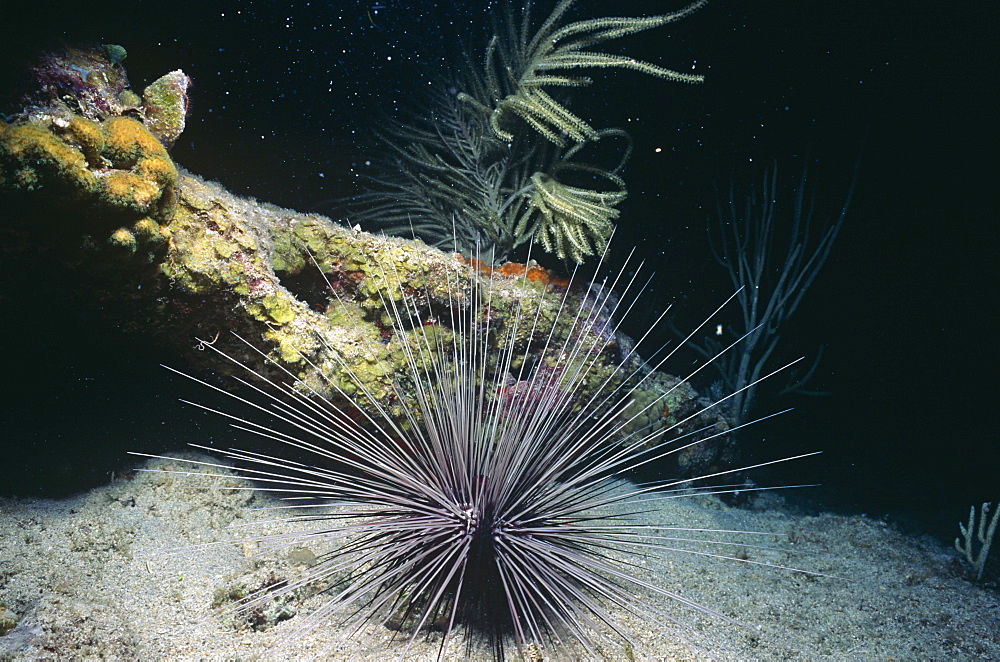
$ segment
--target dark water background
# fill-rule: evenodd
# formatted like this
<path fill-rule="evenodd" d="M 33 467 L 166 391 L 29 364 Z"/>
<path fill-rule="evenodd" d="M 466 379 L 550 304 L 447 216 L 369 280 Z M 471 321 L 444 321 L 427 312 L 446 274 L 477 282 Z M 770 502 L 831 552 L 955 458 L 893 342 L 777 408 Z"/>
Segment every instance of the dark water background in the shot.
<path fill-rule="evenodd" d="M 676 300 L 691 320 L 715 307 L 732 289 L 706 248 L 705 218 L 731 179 L 746 182 L 775 160 L 788 182 L 808 163 L 821 206 L 836 212 L 860 160 L 860 175 L 846 225 L 824 270 L 784 332 L 782 351 L 789 358 L 827 348 L 814 384 L 831 396 L 762 402 L 763 410 L 793 406 L 797 409 L 754 433 L 753 453 L 768 457 L 820 448 L 825 455 L 772 473 L 766 483 L 821 482 L 807 497 L 826 507 L 892 515 L 949 536 L 971 503 L 1000 499 L 1000 435 L 997 431 L 997 213 L 995 35 L 989 34 L 989 2 L 973 2 L 953 11 L 938 3 L 773 1 L 717 2 L 674 26 L 614 42 L 607 49 L 707 76 L 704 86 L 675 85 L 628 72 L 597 76 L 592 88 L 581 91 L 574 109 L 598 126 L 622 126 L 632 133 L 636 151 L 626 175 L 630 190 L 615 245 L 634 246 L 658 274 L 647 300 L 651 310 Z M 1 53 L 4 85 L 25 55 L 41 48 L 90 42 L 123 44 L 130 52 L 126 64 L 135 90 L 177 67 L 194 78 L 190 124 L 172 152 L 176 162 L 235 191 L 293 208 L 331 213 L 331 200 L 348 193 L 374 147 L 368 133 L 378 113 L 402 110 L 443 64 L 453 62 L 464 41 L 479 53 L 488 35 L 490 6 L 477 2 L 168 2 L 35 3 L 8 14 Z M 137 340 L 94 326 L 49 282 L 29 306 L 5 311 L 6 395 L 0 402 L 0 427 L 5 457 L 0 493 L 53 496 L 101 483 L 129 464 L 123 450 L 175 447 L 186 441 L 230 436 L 221 424 L 175 403 L 178 396 L 194 397 L 193 390 L 156 365 L 171 360 Z M 665 12 L 675 4 L 646 1 L 613 4 L 581 0 L 572 17 Z"/>

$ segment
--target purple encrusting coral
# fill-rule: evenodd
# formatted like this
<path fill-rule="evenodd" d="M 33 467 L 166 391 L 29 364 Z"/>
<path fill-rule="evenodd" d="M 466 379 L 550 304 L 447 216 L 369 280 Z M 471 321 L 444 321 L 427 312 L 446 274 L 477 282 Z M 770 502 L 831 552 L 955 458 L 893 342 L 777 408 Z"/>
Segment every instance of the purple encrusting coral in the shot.
<path fill-rule="evenodd" d="M 110 117 L 138 112 L 142 105 L 141 99 L 131 90 L 124 67 L 121 63 L 124 58 L 124 49 L 109 45 L 96 48 L 72 48 L 42 55 L 35 64 L 30 67 L 30 75 L 34 80 L 34 87 L 31 93 L 22 97 L 24 113 L 28 117 L 43 113 L 51 113 L 57 109 L 64 109 L 92 120 L 102 121 Z"/>

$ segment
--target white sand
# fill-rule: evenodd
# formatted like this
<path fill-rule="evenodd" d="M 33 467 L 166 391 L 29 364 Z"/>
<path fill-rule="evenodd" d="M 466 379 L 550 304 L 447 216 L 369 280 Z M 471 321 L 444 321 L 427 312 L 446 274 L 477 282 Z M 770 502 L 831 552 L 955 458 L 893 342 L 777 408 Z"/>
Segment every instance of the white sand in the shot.
<path fill-rule="evenodd" d="M 237 628 L 212 612 L 213 596 L 238 578 L 259 582 L 270 576 L 295 576 L 309 552 L 256 554 L 252 545 L 238 544 L 248 529 L 229 527 L 262 517 L 250 509 L 268 501 L 250 491 L 185 489 L 207 479 L 152 473 L 138 474 L 65 500 L 0 500 L 0 603 L 0 619 L 15 619 L 18 626 L 0 639 L 0 660 L 73 659 L 213 660 L 321 658 L 343 660 L 383 660 L 399 656 L 403 646 L 384 627 L 353 633 L 327 624 L 276 652 L 269 649 L 323 602 L 322 595 L 289 606 L 297 615 L 264 632 Z M 883 521 L 860 517 L 790 515 L 777 497 L 760 497 L 755 510 L 732 509 L 711 496 L 669 500 L 658 515 L 662 522 L 694 527 L 775 532 L 788 537 L 713 536 L 740 542 L 735 547 L 711 549 L 749 560 L 791 566 L 847 579 L 835 579 L 677 553 L 639 560 L 638 575 L 745 625 L 688 612 L 677 612 L 687 628 L 651 627 L 640 619 L 623 614 L 621 621 L 641 643 L 634 659 L 736 659 L 925 660 L 1000 659 L 1000 597 L 996 591 L 971 584 L 955 551 L 932 539 L 905 536 Z M 405 652 L 406 659 L 435 659 L 438 645 L 422 641 Z M 465 643 L 456 637 L 445 650 L 446 659 L 464 659 Z M 159 550 L 216 542 L 233 543 L 169 555 Z M 771 552 L 746 546 L 749 541 L 804 553 Z M 666 599 L 649 597 L 649 604 L 675 612 Z M 608 659 L 628 659 L 622 648 L 608 648 Z"/>

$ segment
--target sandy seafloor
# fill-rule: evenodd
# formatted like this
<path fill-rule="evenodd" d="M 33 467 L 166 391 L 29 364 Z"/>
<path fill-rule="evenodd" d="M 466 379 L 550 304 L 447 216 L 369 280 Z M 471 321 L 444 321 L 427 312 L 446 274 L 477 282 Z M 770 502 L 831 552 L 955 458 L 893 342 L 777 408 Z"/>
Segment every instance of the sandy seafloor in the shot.
<path fill-rule="evenodd" d="M 261 581 L 270 574 L 294 578 L 312 554 L 324 552 L 316 542 L 262 554 L 240 540 L 258 529 L 235 526 L 266 516 L 253 508 L 269 503 L 266 497 L 250 491 L 189 489 L 210 479 L 189 476 L 138 472 L 75 497 L 59 500 L 0 500 L 0 601 L 18 626 L 0 639 L 0 660 L 73 659 L 212 660 L 328 659 L 335 660 L 436 659 L 439 642 L 419 640 L 405 651 L 396 634 L 380 626 L 358 632 L 327 624 L 277 650 L 272 647 L 324 599 L 320 595 L 289 606 L 299 614 L 265 631 L 238 628 L 212 612 L 213 595 L 236 580 Z M 683 526 L 775 532 L 785 535 L 774 539 L 753 535 L 753 543 L 782 547 L 795 553 L 765 551 L 746 546 L 750 538 L 716 534 L 716 538 L 738 542 L 729 551 L 748 560 L 792 566 L 844 578 L 828 578 L 679 553 L 641 559 L 635 573 L 740 623 L 672 609 L 684 627 L 653 627 L 625 614 L 620 620 L 640 644 L 630 651 L 608 645 L 604 659 L 647 659 L 740 659 L 919 660 L 1000 659 L 1000 592 L 971 584 L 956 552 L 937 540 L 905 536 L 884 521 L 860 516 L 791 514 L 776 496 L 761 496 L 752 509 L 732 509 L 714 497 L 700 496 L 665 502 L 655 520 Z M 544 659 L 591 659 L 583 650 L 556 651 L 550 647 L 541 649 Z M 463 638 L 453 637 L 444 651 L 444 659 L 466 659 Z M 219 541 L 236 543 L 170 554 L 161 550 Z M 152 460 L 152 466 L 180 468 L 179 464 Z M 649 596 L 648 605 L 669 601 Z"/>

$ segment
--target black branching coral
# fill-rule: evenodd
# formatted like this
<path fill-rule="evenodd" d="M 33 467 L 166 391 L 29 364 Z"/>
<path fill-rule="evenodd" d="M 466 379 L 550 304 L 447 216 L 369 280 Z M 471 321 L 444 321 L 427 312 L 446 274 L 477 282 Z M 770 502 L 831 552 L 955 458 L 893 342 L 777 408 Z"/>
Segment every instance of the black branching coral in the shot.
<path fill-rule="evenodd" d="M 627 134 L 619 129 L 598 129 L 565 106 L 575 90 L 591 85 L 593 80 L 580 72 L 589 69 L 628 69 L 670 81 L 700 83 L 700 75 L 682 73 L 624 55 L 591 50 L 605 42 L 675 22 L 703 7 L 705 0 L 699 0 L 678 11 L 650 17 L 607 17 L 563 23 L 575 0 L 562 0 L 536 30 L 533 25 L 529 2 L 516 18 L 511 11 L 500 23 L 479 64 L 467 56 L 460 77 L 442 80 L 421 109 L 394 123 L 380 136 L 388 154 L 381 162 L 381 173 L 368 178 L 368 190 L 348 202 L 349 219 L 397 234 L 414 235 L 441 247 L 454 247 L 470 255 L 477 245 L 492 249 L 497 260 L 510 259 L 515 250 L 532 242 L 566 262 L 579 263 L 604 251 L 627 193 L 621 173 L 632 148 Z M 620 145 L 616 164 L 590 163 L 596 143 L 610 140 Z"/>

